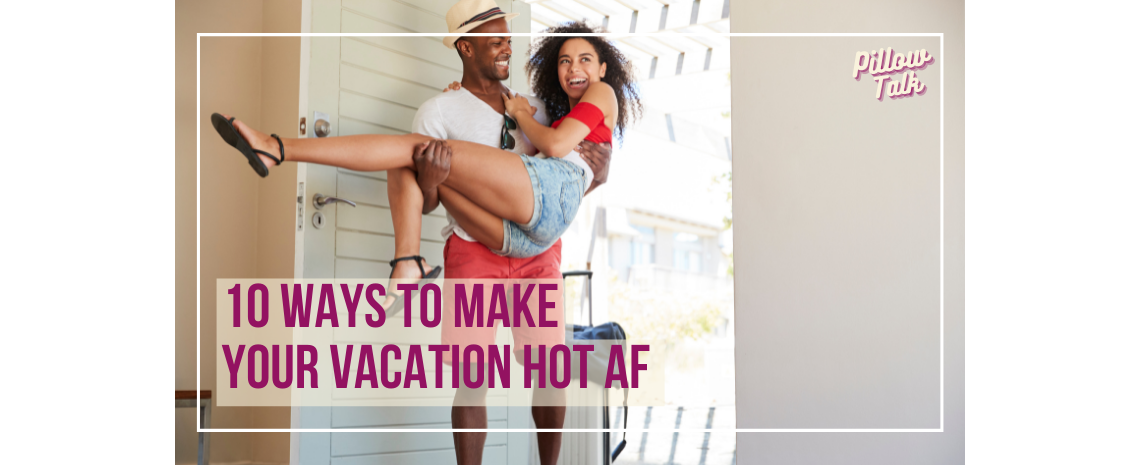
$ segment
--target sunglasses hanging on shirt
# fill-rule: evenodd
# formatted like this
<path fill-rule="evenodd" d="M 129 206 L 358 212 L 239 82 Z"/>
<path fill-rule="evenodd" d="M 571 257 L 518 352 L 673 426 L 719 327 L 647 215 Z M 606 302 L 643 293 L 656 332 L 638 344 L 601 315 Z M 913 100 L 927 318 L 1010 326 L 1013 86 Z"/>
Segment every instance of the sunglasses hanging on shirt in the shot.
<path fill-rule="evenodd" d="M 516 141 L 509 131 L 517 129 L 517 122 L 505 114 L 504 115 L 504 122 L 501 133 L 500 148 L 504 150 L 514 150 Z"/>

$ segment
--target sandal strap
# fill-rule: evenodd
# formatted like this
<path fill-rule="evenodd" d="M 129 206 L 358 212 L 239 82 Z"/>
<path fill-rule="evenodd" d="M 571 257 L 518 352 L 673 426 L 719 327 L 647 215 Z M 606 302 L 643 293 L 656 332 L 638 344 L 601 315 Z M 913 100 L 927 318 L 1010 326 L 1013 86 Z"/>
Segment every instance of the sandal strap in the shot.
<path fill-rule="evenodd" d="M 284 150 L 283 143 L 280 138 L 280 137 L 275 134 L 271 134 L 271 137 L 275 138 L 277 140 L 279 147 L 280 155 L 281 155 L 280 159 L 277 163 L 278 165 L 285 160 Z"/>
<path fill-rule="evenodd" d="M 393 273 L 397 262 L 408 260 L 415 260 L 421 272 L 421 278 L 426 277 L 426 272 L 424 268 L 422 263 L 424 259 L 422 256 L 416 255 L 393 259 L 389 263 L 390 267 L 393 267 Z"/>
<path fill-rule="evenodd" d="M 275 134 L 271 134 L 271 137 L 275 138 L 279 145 L 280 155 L 279 159 L 271 154 L 257 149 L 249 148 L 254 152 L 268 157 L 276 162 L 276 165 L 280 165 L 285 159 L 283 144 L 279 136 Z M 232 129 L 240 135 L 233 123 L 237 117 L 230 117 L 227 121 L 231 126 Z"/>
<path fill-rule="evenodd" d="M 273 155 L 261 150 L 251 148 L 252 151 L 259 154 L 264 155 L 275 161 L 277 165 L 280 165 L 281 161 L 277 157 L 273 156 Z"/>

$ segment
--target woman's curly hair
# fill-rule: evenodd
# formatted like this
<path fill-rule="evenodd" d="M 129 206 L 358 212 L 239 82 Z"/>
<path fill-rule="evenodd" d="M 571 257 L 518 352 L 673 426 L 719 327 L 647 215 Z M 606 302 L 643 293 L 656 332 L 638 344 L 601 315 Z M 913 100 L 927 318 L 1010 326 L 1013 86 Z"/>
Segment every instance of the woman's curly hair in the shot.
<path fill-rule="evenodd" d="M 548 116 L 554 121 L 567 115 L 571 111 L 568 96 L 562 88 L 558 75 L 558 58 L 562 45 L 568 40 L 578 38 L 588 41 L 598 53 L 599 67 L 603 62 L 607 68 L 605 75 L 601 80 L 609 84 L 615 92 L 618 105 L 618 112 L 614 129 L 620 139 L 625 128 L 641 115 L 642 109 L 637 88 L 634 84 L 634 72 L 632 64 L 617 47 L 603 37 L 595 36 L 574 37 L 570 36 L 545 36 L 539 38 L 531 47 L 531 56 L 526 65 L 526 70 L 531 79 L 532 89 L 536 97 L 544 102 Z M 583 22 L 572 22 L 550 28 L 543 32 L 569 34 L 598 33 L 607 32 L 601 28 L 594 28 Z"/>

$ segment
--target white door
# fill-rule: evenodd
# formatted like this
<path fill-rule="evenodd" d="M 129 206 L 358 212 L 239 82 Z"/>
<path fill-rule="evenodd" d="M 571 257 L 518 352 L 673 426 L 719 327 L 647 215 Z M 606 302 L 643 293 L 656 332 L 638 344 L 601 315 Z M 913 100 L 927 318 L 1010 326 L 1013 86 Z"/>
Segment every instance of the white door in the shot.
<path fill-rule="evenodd" d="M 318 119 L 328 118 L 330 137 L 360 134 L 403 134 L 411 131 L 413 116 L 420 105 L 462 74 L 457 53 L 442 46 L 441 37 L 313 37 L 302 39 L 301 114 L 307 119 L 307 137 L 315 137 Z M 297 233 L 297 278 L 349 278 L 387 279 L 395 245 L 384 172 L 367 173 L 302 163 L 298 168 L 299 225 Z M 291 462 L 305 464 L 455 464 L 451 433 L 432 434 L 392 433 L 291 433 Z M 304 4 L 302 31 L 315 33 L 446 32 L 444 15 L 455 0 L 429 0 L 412 3 L 393 0 L 313 0 Z M 291 428 L 450 428 L 450 407 L 294 407 Z M 492 464 L 523 464 L 529 462 L 529 434 L 488 434 L 483 463 Z M 442 209 L 424 217 L 421 252 L 432 264 L 443 264 L 443 242 L 440 231 L 446 223 Z M 489 428 L 530 428 L 529 408 L 491 407 L 488 412 Z M 528 4 L 499 0 L 502 10 L 523 14 L 512 22 L 513 31 L 529 32 L 530 17 Z M 369 337 L 341 332 L 333 340 L 344 343 L 386 343 L 382 336 Z M 316 210 L 312 198 L 318 194 L 353 200 L 356 208 L 337 202 Z M 513 60 L 512 88 L 526 88 L 522 60 Z M 526 38 L 517 38 L 520 57 L 526 53 Z M 452 392 L 445 390 L 438 394 L 450 399 Z"/>

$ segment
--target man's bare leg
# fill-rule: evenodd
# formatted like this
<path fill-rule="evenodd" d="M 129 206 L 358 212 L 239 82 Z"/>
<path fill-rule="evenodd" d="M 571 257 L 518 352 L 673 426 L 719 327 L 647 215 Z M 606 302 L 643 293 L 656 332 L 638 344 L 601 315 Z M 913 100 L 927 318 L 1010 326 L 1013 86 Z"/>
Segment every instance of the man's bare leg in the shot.
<path fill-rule="evenodd" d="M 532 414 L 537 429 L 554 429 L 559 430 L 564 427 L 566 395 L 564 390 L 549 387 L 541 388 L 535 387 L 534 392 Z M 537 433 L 538 449 L 541 465 L 556 465 L 560 451 L 562 435 L 561 431 Z"/>
<path fill-rule="evenodd" d="M 461 385 L 456 392 L 451 416 L 452 420 L 452 427 L 456 429 L 484 429 L 488 427 L 486 402 L 487 388 L 471 389 Z M 483 432 L 453 432 L 453 438 L 458 465 L 477 465 L 481 464 L 487 433 Z"/>
<path fill-rule="evenodd" d="M 566 406 L 566 394 L 564 390 L 551 387 L 540 388 L 537 384 L 533 384 L 532 409 L 532 416 L 537 429 L 549 429 L 557 431 L 536 433 L 540 461 L 541 465 L 556 465 L 560 451 L 562 435 L 561 429 L 564 425 Z M 517 362 L 524 363 L 526 351 L 518 350 L 513 353 Z M 529 370 L 525 376 L 531 376 Z"/>
<path fill-rule="evenodd" d="M 537 429 L 560 429 L 564 426 L 565 412 L 565 392 L 561 389 L 547 388 L 534 388 L 534 403 L 539 405 L 532 406 L 532 415 Z M 472 390 L 461 386 L 457 391 L 452 411 L 452 426 L 457 429 L 468 428 L 487 428 L 487 410 L 485 406 L 462 406 L 485 401 L 486 389 Z M 487 435 L 485 432 L 454 432 L 453 437 L 458 465 L 480 465 Z M 562 435 L 561 431 L 536 433 L 540 465 L 556 465 L 560 451 Z"/>

